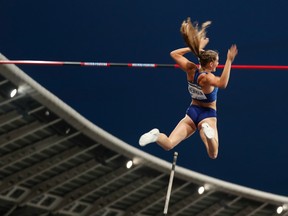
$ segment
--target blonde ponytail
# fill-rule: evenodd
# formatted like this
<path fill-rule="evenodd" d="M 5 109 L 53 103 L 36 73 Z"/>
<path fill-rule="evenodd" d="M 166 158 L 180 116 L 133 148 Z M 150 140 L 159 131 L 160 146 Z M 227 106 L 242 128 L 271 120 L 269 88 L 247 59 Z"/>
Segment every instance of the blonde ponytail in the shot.
<path fill-rule="evenodd" d="M 199 28 L 198 23 L 192 24 L 190 17 L 188 17 L 188 19 L 183 21 L 181 26 L 180 31 L 186 44 L 190 48 L 192 53 L 198 58 L 201 65 L 202 66 L 203 66 L 208 63 L 207 62 L 215 60 L 217 55 L 218 55 L 218 52 L 211 50 L 205 51 L 200 49 L 201 40 L 205 39 L 206 37 L 206 30 L 209 26 L 211 23 L 211 21 L 207 21 L 202 24 L 201 28 Z"/>

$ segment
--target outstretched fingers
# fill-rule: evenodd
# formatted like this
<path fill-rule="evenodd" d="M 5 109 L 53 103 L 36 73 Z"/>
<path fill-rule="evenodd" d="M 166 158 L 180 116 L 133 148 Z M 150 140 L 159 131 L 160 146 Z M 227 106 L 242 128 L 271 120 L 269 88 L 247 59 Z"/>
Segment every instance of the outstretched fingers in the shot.
<path fill-rule="evenodd" d="M 233 44 L 228 51 L 227 58 L 228 59 L 232 61 L 234 61 L 234 59 L 238 53 L 238 50 L 236 45 L 234 44 Z"/>

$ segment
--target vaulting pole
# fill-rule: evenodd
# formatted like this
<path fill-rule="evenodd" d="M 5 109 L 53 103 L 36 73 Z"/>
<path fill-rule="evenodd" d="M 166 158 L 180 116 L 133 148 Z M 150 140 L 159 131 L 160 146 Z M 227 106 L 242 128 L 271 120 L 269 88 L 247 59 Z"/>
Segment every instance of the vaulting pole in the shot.
<path fill-rule="evenodd" d="M 166 215 L 167 215 L 168 211 L 169 202 L 170 200 L 172 187 L 173 183 L 174 175 L 178 154 L 177 152 L 174 152 L 174 154 L 172 166 L 170 176 L 167 192 L 166 197 L 164 209 L 163 214 Z"/>

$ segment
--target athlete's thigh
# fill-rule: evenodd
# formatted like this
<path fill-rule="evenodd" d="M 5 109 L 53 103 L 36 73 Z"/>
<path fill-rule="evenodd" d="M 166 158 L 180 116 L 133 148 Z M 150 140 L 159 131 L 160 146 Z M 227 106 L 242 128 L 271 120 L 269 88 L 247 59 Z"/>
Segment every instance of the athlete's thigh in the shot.
<path fill-rule="evenodd" d="M 204 124 L 205 122 L 209 124 L 209 126 L 213 128 L 215 133 L 215 139 L 218 140 L 218 135 L 217 122 L 217 118 L 215 117 L 211 117 L 203 119 L 200 123 L 199 121 L 198 127 L 199 131 L 201 130 L 203 122 Z"/>
<path fill-rule="evenodd" d="M 192 135 L 196 130 L 196 127 L 194 123 L 188 115 L 185 115 L 185 116 L 177 125 L 174 129 L 169 136 L 169 138 L 174 144 L 178 144 L 178 143 Z"/>

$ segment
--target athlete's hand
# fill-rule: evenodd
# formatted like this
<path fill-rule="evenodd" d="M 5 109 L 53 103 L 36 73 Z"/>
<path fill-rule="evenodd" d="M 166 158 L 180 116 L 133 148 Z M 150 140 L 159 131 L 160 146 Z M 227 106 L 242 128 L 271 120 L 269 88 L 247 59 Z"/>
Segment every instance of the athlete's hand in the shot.
<path fill-rule="evenodd" d="M 238 53 L 238 50 L 236 45 L 234 45 L 236 44 L 232 45 L 230 49 L 228 50 L 227 57 L 228 60 L 231 60 L 232 63 L 234 60 L 234 59 Z"/>

